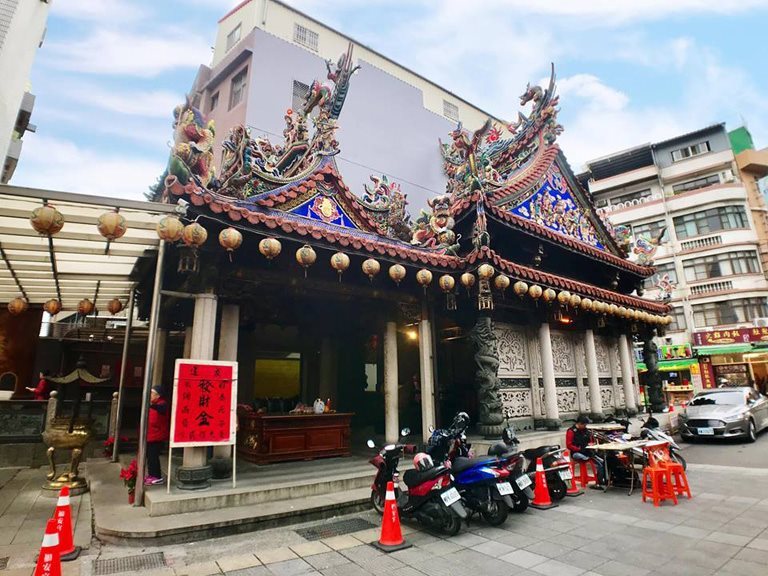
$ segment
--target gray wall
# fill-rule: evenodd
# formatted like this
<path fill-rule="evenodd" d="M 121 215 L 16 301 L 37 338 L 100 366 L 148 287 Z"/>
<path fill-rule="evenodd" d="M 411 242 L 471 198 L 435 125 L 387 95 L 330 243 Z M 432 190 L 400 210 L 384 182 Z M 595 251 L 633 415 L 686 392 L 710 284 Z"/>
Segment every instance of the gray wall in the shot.
<path fill-rule="evenodd" d="M 449 140 L 448 133 L 456 127 L 454 123 L 424 108 L 422 92 L 366 62 L 358 60 L 361 68 L 352 79 L 348 96 L 339 119 L 338 137 L 341 153 L 336 158 L 345 183 L 356 194 L 360 195 L 371 174 L 384 174 L 399 183 L 409 199 L 409 210 L 415 215 L 421 207 L 426 207 L 426 199 L 446 190 L 438 139 Z M 284 126 L 284 111 L 291 106 L 293 80 L 309 84 L 315 79 L 325 80 L 326 68 L 322 58 L 292 44 L 257 29 L 252 47 L 253 53 L 246 120 L 253 133 L 267 132 L 273 142 L 280 142 Z"/>
<path fill-rule="evenodd" d="M 705 141 L 709 141 L 710 149 L 711 152 L 719 152 L 730 149 L 730 141 L 727 133 L 724 127 L 717 127 L 707 132 L 700 132 L 689 138 L 681 138 L 655 146 L 655 153 L 657 164 L 660 168 L 665 168 L 673 164 L 672 155 L 672 151 Z"/>

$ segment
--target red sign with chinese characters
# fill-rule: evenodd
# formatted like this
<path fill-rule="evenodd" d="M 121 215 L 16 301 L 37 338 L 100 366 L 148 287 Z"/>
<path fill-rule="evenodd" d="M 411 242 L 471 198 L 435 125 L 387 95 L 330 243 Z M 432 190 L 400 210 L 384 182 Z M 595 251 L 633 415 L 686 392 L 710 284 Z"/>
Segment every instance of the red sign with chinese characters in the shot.
<path fill-rule="evenodd" d="M 237 391 L 237 362 L 183 360 L 176 360 L 171 428 L 171 445 L 175 447 L 186 446 L 203 446 L 221 444 L 231 444 L 235 443 L 236 421 L 235 415 Z"/>
<path fill-rule="evenodd" d="M 693 335 L 695 346 L 742 343 L 763 342 L 768 342 L 768 327 L 756 328 L 742 328 L 727 330 L 715 330 L 696 332 Z"/>
<path fill-rule="evenodd" d="M 715 388 L 715 376 L 710 356 L 701 356 L 699 359 L 700 370 L 701 374 L 702 388 L 707 389 Z"/>

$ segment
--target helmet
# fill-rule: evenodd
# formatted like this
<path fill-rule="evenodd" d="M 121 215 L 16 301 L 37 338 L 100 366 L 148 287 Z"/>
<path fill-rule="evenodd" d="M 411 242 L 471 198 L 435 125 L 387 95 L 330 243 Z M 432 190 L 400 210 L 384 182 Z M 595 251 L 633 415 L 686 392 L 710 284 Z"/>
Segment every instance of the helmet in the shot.
<path fill-rule="evenodd" d="M 414 457 L 413 462 L 414 468 L 418 471 L 425 471 L 430 469 L 434 466 L 432 458 L 428 454 L 424 453 L 419 453 Z"/>
<path fill-rule="evenodd" d="M 460 431 L 466 430 L 469 426 L 470 420 L 468 414 L 465 412 L 460 412 L 455 415 L 453 426 L 454 430 L 462 430 Z"/>
<path fill-rule="evenodd" d="M 512 426 L 508 426 L 503 430 L 502 435 L 502 439 L 505 444 L 508 445 L 519 442 L 516 437 L 514 429 Z"/>

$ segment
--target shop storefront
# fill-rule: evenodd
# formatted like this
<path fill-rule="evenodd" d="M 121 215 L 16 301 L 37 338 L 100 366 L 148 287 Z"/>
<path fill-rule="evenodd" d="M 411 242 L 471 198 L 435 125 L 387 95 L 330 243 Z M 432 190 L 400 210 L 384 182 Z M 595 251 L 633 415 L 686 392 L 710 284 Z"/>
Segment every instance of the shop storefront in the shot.
<path fill-rule="evenodd" d="M 698 359 L 694 358 L 692 348 L 690 344 L 681 345 L 663 345 L 658 347 L 658 369 L 662 376 L 662 384 L 666 404 L 679 406 L 684 404 L 692 398 L 695 393 L 704 389 Z M 644 377 L 647 371 L 647 367 L 642 361 L 642 357 L 637 350 L 637 366 L 640 377 L 641 384 L 644 383 Z"/>
<path fill-rule="evenodd" d="M 694 348 L 699 357 L 702 379 L 706 388 L 730 386 L 752 386 L 765 393 L 768 377 L 768 327 L 752 327 L 729 330 L 713 330 L 694 333 Z"/>

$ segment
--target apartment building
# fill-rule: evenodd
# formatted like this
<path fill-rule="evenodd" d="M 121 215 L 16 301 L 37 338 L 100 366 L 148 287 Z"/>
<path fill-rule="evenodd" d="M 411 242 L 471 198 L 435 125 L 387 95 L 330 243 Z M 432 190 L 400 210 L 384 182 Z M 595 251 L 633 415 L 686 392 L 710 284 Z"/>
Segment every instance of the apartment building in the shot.
<path fill-rule="evenodd" d="M 348 186 L 359 194 L 372 177 L 385 175 L 398 184 L 413 205 L 425 205 L 427 198 L 445 192 L 445 176 L 442 170 L 439 139 L 445 140 L 458 123 L 471 130 L 479 128 L 491 115 L 422 76 L 309 16 L 276 0 L 245 0 L 220 19 L 211 65 L 201 67 L 192 89 L 194 104 L 216 124 L 216 164 L 220 164 L 220 144 L 232 127 L 243 124 L 250 128 L 253 136 L 280 137 L 285 127 L 283 119 L 286 108 L 300 108 L 314 79 L 328 85 L 326 61 L 336 62 L 352 43 L 354 62 L 359 68 L 350 87 L 337 135 L 341 151 L 336 159 Z"/>
<path fill-rule="evenodd" d="M 37 50 L 42 44 L 45 32 L 50 0 L 0 0 L 0 158 L 2 162 L 0 169 L 0 183 L 7 183 L 13 174 L 20 157 L 25 131 L 36 131 L 34 126 L 30 121 L 35 99 L 29 88 L 29 78 L 32 65 Z"/>
<path fill-rule="evenodd" d="M 768 355 L 759 360 L 763 367 L 758 369 L 743 355 L 755 353 L 753 342 L 762 340 L 760 334 L 768 324 L 768 260 L 766 252 L 768 229 L 765 201 L 757 182 L 768 174 L 768 149 L 755 150 L 748 132 L 744 127 L 729 134 L 724 124 L 716 124 L 657 143 L 642 145 L 588 162 L 586 171 L 578 177 L 590 191 L 599 209 L 616 226 L 629 226 L 635 257 L 640 237 L 650 242 L 657 274 L 645 283 L 646 297 L 669 300 L 674 321 L 667 331 L 666 344 L 670 350 L 693 343 L 695 352 L 707 363 L 723 366 L 722 373 L 727 373 L 725 365 L 743 365 L 748 380 L 755 384 L 760 378 L 756 374 L 766 372 Z M 716 383 L 717 376 L 710 366 L 704 366 L 701 378 Z M 750 329 L 756 330 L 755 337 L 749 337 Z"/>

